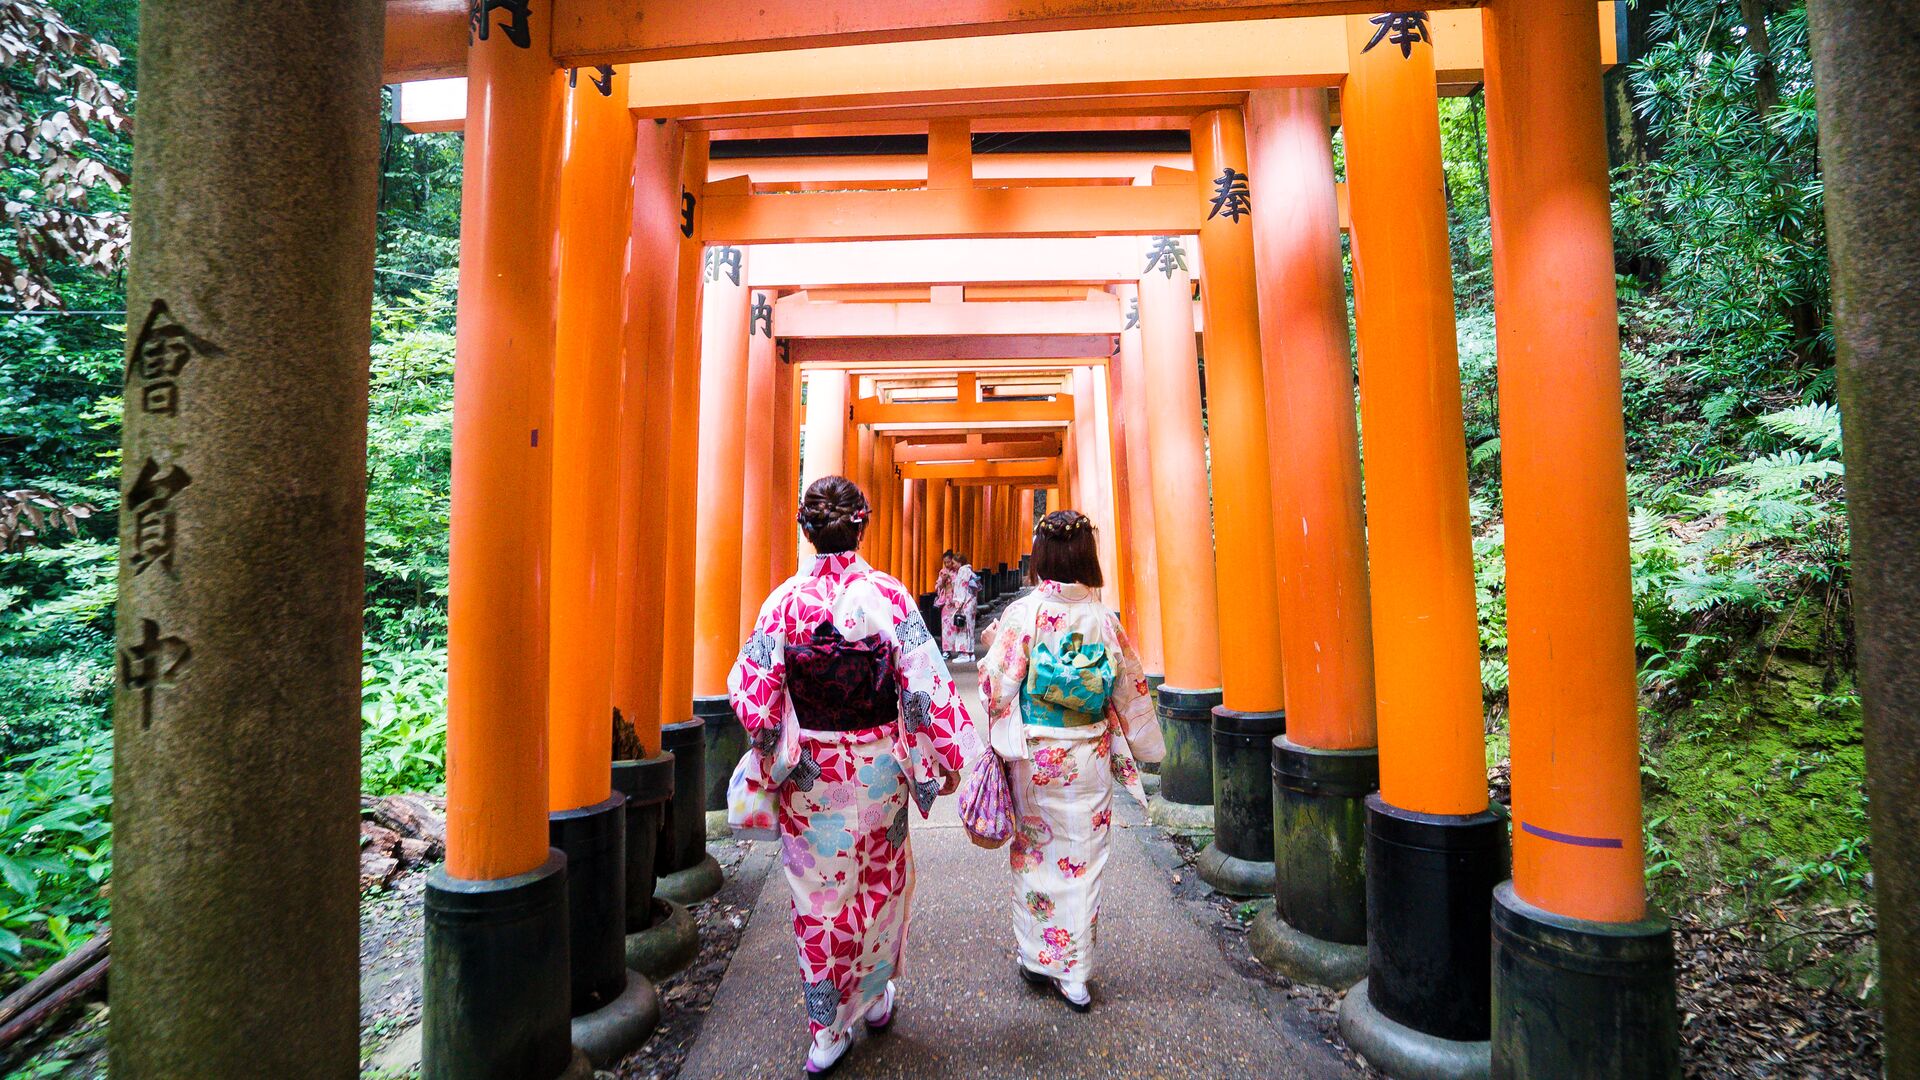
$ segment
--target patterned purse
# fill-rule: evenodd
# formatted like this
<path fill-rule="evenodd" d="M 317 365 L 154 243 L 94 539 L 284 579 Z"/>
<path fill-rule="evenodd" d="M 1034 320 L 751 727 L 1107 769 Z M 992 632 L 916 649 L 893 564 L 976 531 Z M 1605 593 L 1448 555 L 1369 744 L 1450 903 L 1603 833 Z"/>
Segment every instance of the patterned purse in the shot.
<path fill-rule="evenodd" d="M 958 791 L 958 813 L 970 840 L 977 846 L 990 850 L 1002 847 L 1014 834 L 1015 822 L 1005 764 L 993 750 L 987 748 L 970 765 Z"/>

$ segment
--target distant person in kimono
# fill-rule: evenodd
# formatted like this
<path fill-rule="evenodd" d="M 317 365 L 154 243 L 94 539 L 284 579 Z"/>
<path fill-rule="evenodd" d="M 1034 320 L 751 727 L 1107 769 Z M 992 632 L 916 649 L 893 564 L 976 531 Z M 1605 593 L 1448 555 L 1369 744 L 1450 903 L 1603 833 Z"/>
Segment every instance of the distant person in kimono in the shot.
<path fill-rule="evenodd" d="M 910 799 L 924 819 L 938 795 L 952 793 L 967 762 L 983 752 L 983 745 L 912 595 L 898 580 L 869 566 L 856 552 L 869 518 L 869 501 L 852 481 L 831 475 L 808 486 L 797 519 L 817 554 L 811 564 L 773 590 L 729 677 L 730 700 L 768 777 L 785 739 L 798 737 L 798 761 L 777 785 L 777 820 L 785 878 L 790 888 L 811 1043 L 805 1069 L 816 1074 L 831 1068 L 851 1045 L 855 1020 L 878 1032 L 892 1023 L 914 879 L 908 828 Z"/>
<path fill-rule="evenodd" d="M 941 605 L 941 631 L 943 652 L 950 657 L 971 660 L 974 652 L 975 623 L 982 584 L 978 575 L 969 564 L 964 554 L 954 552 L 947 555 L 947 564 L 951 569 L 944 601 L 935 598 Z"/>
<path fill-rule="evenodd" d="M 1165 750 L 1143 668 L 1118 618 L 1101 600 L 1102 577 L 1092 523 L 1076 510 L 1047 513 L 1034 533 L 1028 581 L 1035 587 L 1003 610 L 980 669 L 991 746 L 1005 762 L 1017 828 L 1008 848 L 1013 878 L 1013 925 L 1023 978 L 1053 988 L 1077 1011 L 1087 1011 L 1100 908 L 1101 880 L 1109 851 L 1115 781 L 1145 805 L 1136 761 L 1159 762 Z"/>
<path fill-rule="evenodd" d="M 942 655 L 950 658 L 955 654 L 950 647 L 951 635 L 949 629 L 951 618 L 950 610 L 954 602 L 954 584 L 959 565 L 954 551 L 942 551 L 940 568 L 935 579 L 934 596 L 935 607 L 939 615 L 939 632 Z"/>

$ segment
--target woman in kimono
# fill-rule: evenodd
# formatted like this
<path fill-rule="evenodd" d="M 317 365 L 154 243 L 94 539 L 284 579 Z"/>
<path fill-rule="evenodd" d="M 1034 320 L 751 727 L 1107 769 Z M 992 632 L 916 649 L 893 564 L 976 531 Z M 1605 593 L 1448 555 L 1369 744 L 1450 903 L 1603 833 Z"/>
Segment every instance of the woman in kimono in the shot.
<path fill-rule="evenodd" d="M 914 878 L 908 831 L 910 799 L 925 818 L 937 795 L 952 792 L 965 765 L 983 746 L 911 594 L 895 579 L 870 567 L 856 552 L 870 512 L 866 497 L 850 480 L 832 475 L 809 486 L 798 514 L 801 528 L 818 553 L 811 565 L 773 590 L 729 677 L 730 702 L 752 740 L 762 776 L 777 778 L 775 798 L 784 872 L 791 892 L 810 1036 L 807 1072 L 825 1072 L 847 1051 L 856 1018 L 877 1032 L 891 1024 Z M 782 776 L 774 762 L 784 752 L 790 770 Z"/>
<path fill-rule="evenodd" d="M 1052 985 L 1077 1012 L 1090 1008 L 1089 982 L 1100 908 L 1101 878 L 1110 848 L 1112 795 L 1116 780 L 1144 804 L 1136 761 L 1159 762 L 1165 750 L 1143 669 L 1116 615 L 1100 599 L 1101 576 L 1092 523 L 1078 511 L 1060 510 L 1046 515 L 1035 530 L 1029 576 L 1034 588 L 1004 609 L 980 671 L 992 747 L 1005 762 L 1017 828 L 1008 850 L 1013 879 L 1013 919 L 1022 975 L 1030 982 Z"/>
<path fill-rule="evenodd" d="M 949 657 L 973 658 L 975 622 L 981 585 L 980 579 L 963 554 L 949 552 L 948 561 L 951 571 L 946 598 L 941 609 L 941 631 L 943 650 Z"/>
<path fill-rule="evenodd" d="M 948 549 L 941 554 L 941 567 L 935 579 L 934 596 L 935 607 L 939 615 L 939 633 L 942 655 L 951 659 L 955 654 L 951 646 L 952 636 L 949 628 L 952 620 L 952 609 L 955 601 L 954 584 L 958 566 L 954 552 Z"/>

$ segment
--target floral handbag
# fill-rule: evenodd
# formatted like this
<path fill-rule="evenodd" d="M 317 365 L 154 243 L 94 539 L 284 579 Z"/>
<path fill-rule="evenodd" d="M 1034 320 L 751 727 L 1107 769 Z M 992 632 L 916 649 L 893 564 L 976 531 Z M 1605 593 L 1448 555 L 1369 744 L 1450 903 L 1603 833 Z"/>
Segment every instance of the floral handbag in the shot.
<path fill-rule="evenodd" d="M 991 850 L 1003 846 L 1013 835 L 1015 822 L 1005 764 L 993 750 L 987 748 L 970 765 L 958 791 L 958 812 L 970 840 L 978 846 Z"/>
<path fill-rule="evenodd" d="M 729 780 L 727 791 L 727 818 L 729 826 L 738 839 L 778 840 L 777 792 L 779 787 L 800 763 L 801 755 L 797 721 L 790 697 L 783 691 L 781 695 L 781 722 L 777 728 L 764 728 L 754 733 L 754 740 L 737 764 Z"/>

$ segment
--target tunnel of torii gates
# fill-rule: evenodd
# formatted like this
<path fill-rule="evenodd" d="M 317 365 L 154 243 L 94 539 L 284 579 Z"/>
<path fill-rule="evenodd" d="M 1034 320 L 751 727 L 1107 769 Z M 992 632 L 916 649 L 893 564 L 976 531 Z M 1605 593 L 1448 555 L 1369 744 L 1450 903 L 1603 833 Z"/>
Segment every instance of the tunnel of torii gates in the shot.
<path fill-rule="evenodd" d="M 116 1076 L 351 1076 L 358 1068 L 356 849 L 367 355 L 383 84 L 397 84 L 400 120 L 466 132 L 454 409 L 446 862 L 427 888 L 424 1071 L 431 1078 L 570 1076 L 637 1043 L 658 1014 L 649 984 L 691 902 L 719 886 L 702 821 L 744 739 L 724 705 L 724 677 L 759 599 L 798 564 L 795 494 L 816 475 L 846 473 L 874 499 L 864 554 L 924 594 L 943 549 L 966 551 L 996 591 L 1010 587 L 1039 507 L 1077 506 L 1098 523 L 1109 590 L 1156 677 L 1169 746 L 1155 818 L 1213 828 L 1202 872 L 1222 892 L 1276 898 L 1252 938 L 1263 961 L 1300 979 L 1343 988 L 1346 1037 L 1389 1074 L 1536 1077 L 1677 1075 L 1671 943 L 1644 892 L 1622 416 L 1600 73 L 1615 60 L 1620 11 L 1592 0 L 1460 0 L 1382 14 L 1351 0 L 1042 0 L 1030 4 L 772 0 L 747 18 L 725 5 L 589 0 L 149 0 L 143 6 L 120 577 L 112 1065 Z M 1836 272 L 1891 1073 L 1915 1068 L 1912 918 L 1915 662 L 1915 373 L 1920 46 L 1893 4 L 1812 2 Z M 1489 806 L 1437 96 L 1484 86 L 1491 186 L 1511 678 L 1511 817 Z M 1357 343 L 1346 324 L 1341 230 L 1350 230 Z"/>

